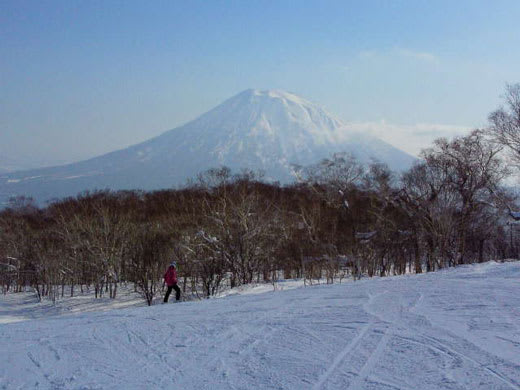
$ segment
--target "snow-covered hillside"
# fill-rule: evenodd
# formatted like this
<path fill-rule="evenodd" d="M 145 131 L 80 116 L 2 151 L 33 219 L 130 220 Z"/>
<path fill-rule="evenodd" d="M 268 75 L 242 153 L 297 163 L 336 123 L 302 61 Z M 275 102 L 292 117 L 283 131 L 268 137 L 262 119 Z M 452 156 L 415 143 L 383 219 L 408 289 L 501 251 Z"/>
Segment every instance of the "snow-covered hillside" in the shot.
<path fill-rule="evenodd" d="M 428 274 L 372 279 L 340 284 L 318 286 L 254 295 L 233 296 L 222 299 L 130 309 L 0 325 L 0 388 L 13 389 L 348 389 L 414 390 L 441 389 L 520 389 L 520 263 L 499 264 L 491 262 Z"/>
<path fill-rule="evenodd" d="M 191 122 L 143 143 L 82 162 L 58 167 L 0 175 L 0 199 L 17 194 L 30 195 L 40 200 L 73 195 L 87 189 L 136 189 L 149 189 L 168 188 L 174 185 L 184 184 L 188 178 L 193 178 L 200 172 L 225 165 L 237 171 L 243 168 L 264 171 L 267 179 L 285 182 L 293 180 L 293 165 L 311 165 L 337 152 L 350 152 L 366 163 L 373 158 L 388 163 L 391 168 L 399 170 L 407 168 L 416 160 L 411 156 L 372 136 L 354 131 L 327 113 L 319 106 L 293 94 L 277 90 L 262 91 L 250 89 L 235 96 Z"/>

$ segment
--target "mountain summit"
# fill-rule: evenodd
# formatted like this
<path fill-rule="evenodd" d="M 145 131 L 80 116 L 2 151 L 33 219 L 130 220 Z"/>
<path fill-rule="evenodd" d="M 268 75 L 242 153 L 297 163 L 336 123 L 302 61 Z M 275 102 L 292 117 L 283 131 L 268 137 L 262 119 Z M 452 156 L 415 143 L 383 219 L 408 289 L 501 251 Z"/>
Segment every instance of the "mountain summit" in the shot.
<path fill-rule="evenodd" d="M 0 175 L 0 203 L 12 195 L 29 195 L 40 201 L 52 198 L 74 195 L 83 190 L 99 188 L 124 189 L 152 189 L 165 188 L 180 184 L 204 170 L 225 165 L 234 170 L 244 168 L 264 171 L 266 179 L 288 182 L 293 178 L 291 173 L 293 164 L 310 165 L 336 152 L 351 152 L 363 163 L 375 159 L 387 163 L 391 168 L 399 170 L 409 167 L 414 161 L 413 157 L 374 137 L 349 131 L 347 127 L 319 106 L 291 93 L 279 90 L 263 90 L 249 89 L 238 94 L 189 123 L 142 143 L 88 160 L 63 166 Z"/>

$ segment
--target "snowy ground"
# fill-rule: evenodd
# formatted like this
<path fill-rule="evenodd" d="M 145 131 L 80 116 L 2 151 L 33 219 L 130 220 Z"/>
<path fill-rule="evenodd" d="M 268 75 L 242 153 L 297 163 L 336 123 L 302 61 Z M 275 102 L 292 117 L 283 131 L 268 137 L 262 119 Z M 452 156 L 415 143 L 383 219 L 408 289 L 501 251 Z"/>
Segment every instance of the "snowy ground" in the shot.
<path fill-rule="evenodd" d="M 50 300 L 45 299 L 39 302 L 34 292 L 26 292 L 4 295 L 0 294 L 0 324 L 40 319 L 71 314 L 90 312 L 105 311 L 116 309 L 134 307 L 146 306 L 145 300 L 131 289 L 123 288 L 119 288 L 116 300 L 110 299 L 108 296 L 96 299 L 93 291 L 83 294 L 76 292 L 75 296 L 71 298 L 67 295 L 63 298 L 59 299 L 54 303 Z"/>
<path fill-rule="evenodd" d="M 106 311 L 117 309 L 148 306 L 143 297 L 130 286 L 119 286 L 116 299 L 110 299 L 107 294 L 101 298 L 95 298 L 93 289 L 80 293 L 76 287 L 73 298 L 67 290 L 64 297 L 60 297 L 55 303 L 48 299 L 38 300 L 35 292 L 31 291 L 4 295 L 0 293 L 0 324 L 47 318 L 59 316 L 89 312 Z M 305 282 L 301 279 L 282 280 L 273 284 L 265 283 L 243 285 L 232 289 L 225 288 L 213 298 L 221 298 L 233 295 L 242 295 L 261 294 L 266 292 L 279 291 L 303 287 Z M 164 290 L 154 300 L 154 305 L 161 303 L 164 295 Z M 198 300 L 195 296 L 182 297 L 187 300 Z M 315 284 L 326 283 L 326 279 L 312 282 Z"/>
<path fill-rule="evenodd" d="M 429 274 L 370 279 L 338 285 L 325 285 L 260 294 L 231 296 L 217 300 L 181 303 L 57 317 L 0 325 L 0 388 L 85 389 L 400 389 L 520 389 L 520 263 L 486 263 Z"/>

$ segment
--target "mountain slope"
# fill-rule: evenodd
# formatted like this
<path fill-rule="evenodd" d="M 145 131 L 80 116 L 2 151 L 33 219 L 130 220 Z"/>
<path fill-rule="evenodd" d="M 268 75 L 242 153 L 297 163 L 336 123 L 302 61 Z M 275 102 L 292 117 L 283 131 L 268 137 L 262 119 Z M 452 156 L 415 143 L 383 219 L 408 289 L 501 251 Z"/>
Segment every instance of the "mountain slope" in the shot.
<path fill-rule="evenodd" d="M 270 389 L 429 390 L 520 389 L 520 345 L 518 336 L 520 316 L 520 263 L 499 264 L 491 262 L 420 275 L 368 279 L 340 284 L 316 286 L 262 294 L 155 306 L 148 308 L 125 309 L 0 325 L 0 388 L 85 389 Z"/>
<path fill-rule="evenodd" d="M 387 163 L 394 169 L 408 168 L 414 161 L 413 157 L 374 137 L 349 131 L 340 121 L 332 117 L 318 106 L 290 93 L 276 90 L 266 91 L 246 90 L 192 121 L 150 140 L 128 148 L 78 163 L 57 167 L 7 174 L 0 177 L 0 197 L 15 194 L 31 195 L 40 200 L 75 194 L 81 190 L 99 188 L 126 189 L 156 189 L 181 184 L 198 173 L 213 167 L 225 165 L 235 170 L 245 168 L 264 171 L 267 179 L 285 182 L 292 180 L 292 164 L 310 165 L 334 153 L 345 151 L 353 153 L 364 163 L 374 158 Z"/>

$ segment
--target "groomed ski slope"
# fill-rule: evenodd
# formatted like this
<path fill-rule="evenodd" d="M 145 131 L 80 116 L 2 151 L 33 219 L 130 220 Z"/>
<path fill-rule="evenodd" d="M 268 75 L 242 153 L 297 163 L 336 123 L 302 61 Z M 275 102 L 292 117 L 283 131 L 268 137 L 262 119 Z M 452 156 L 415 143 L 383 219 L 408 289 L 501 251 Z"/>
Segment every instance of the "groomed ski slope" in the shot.
<path fill-rule="evenodd" d="M 499 264 L 490 262 L 428 274 L 369 279 L 341 284 L 325 285 L 254 295 L 232 296 L 218 300 L 162 305 L 146 308 L 125 309 L 0 325 L 0 388 L 16 389 L 386 389 L 416 390 L 438 389 L 520 389 L 520 263 Z"/>

